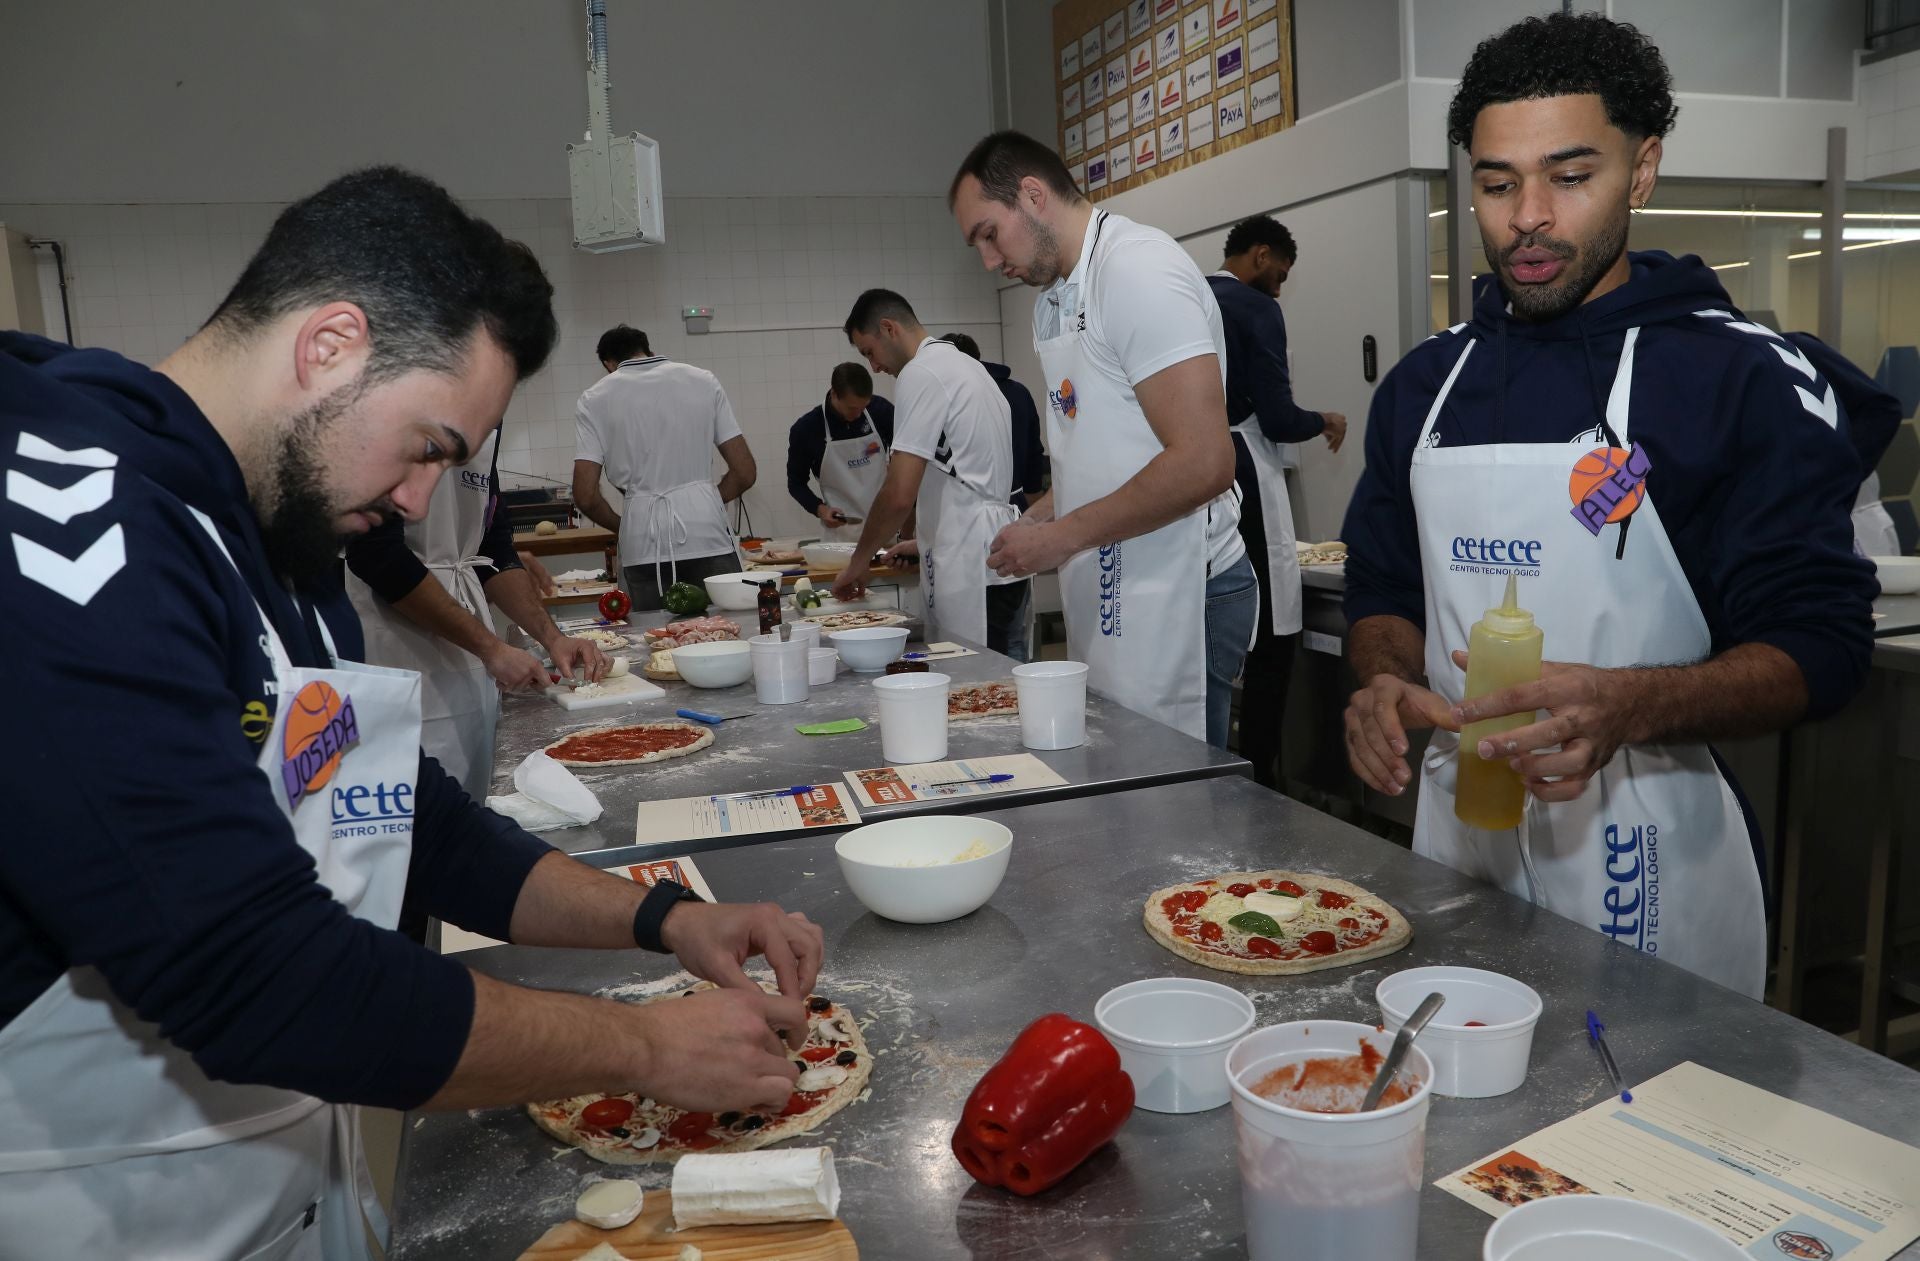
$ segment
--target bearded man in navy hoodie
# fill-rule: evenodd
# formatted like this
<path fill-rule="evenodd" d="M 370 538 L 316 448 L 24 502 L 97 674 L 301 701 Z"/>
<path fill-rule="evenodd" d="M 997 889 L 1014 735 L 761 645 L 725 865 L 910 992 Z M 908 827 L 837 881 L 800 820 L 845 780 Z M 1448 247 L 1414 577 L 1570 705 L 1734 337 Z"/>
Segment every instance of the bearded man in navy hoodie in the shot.
<path fill-rule="evenodd" d="M 1771 732 L 1839 709 L 1864 683 L 1871 647 L 1872 567 L 1852 554 L 1849 510 L 1861 477 L 1837 394 L 1795 345 L 1745 318 L 1699 258 L 1627 252 L 1630 215 L 1654 194 L 1664 137 L 1676 119 L 1669 74 L 1657 49 L 1634 27 L 1587 12 L 1526 19 L 1479 45 L 1449 112 L 1449 137 L 1471 157 L 1474 211 L 1494 276 L 1479 291 L 1471 321 L 1430 338 L 1394 367 L 1373 399 L 1365 439 L 1367 465 L 1346 517 L 1349 656 L 1360 681 L 1344 719 L 1350 765 L 1375 790 L 1398 795 L 1420 780 L 1414 848 L 1635 947 L 1757 998 L 1765 976 L 1765 919 L 1757 827 L 1709 741 Z M 1469 627 L 1500 599 L 1509 575 L 1544 633 L 1546 664 L 1541 680 L 1462 703 Z M 1525 782 L 1528 808 L 1516 830 L 1472 829 L 1454 816 L 1459 758 L 1505 760 Z M 1525 725 L 1462 749 L 1458 733 L 1468 723 L 1517 713 Z M 1417 770 L 1406 765 L 1408 730 L 1438 728 Z"/>
<path fill-rule="evenodd" d="M 456 1109 L 626 1089 L 696 1110 L 779 1110 L 797 1073 L 773 1030 L 805 1030 L 804 1000 L 820 964 L 820 930 L 773 907 L 706 906 L 669 881 L 647 890 L 566 857 L 471 800 L 420 746 L 419 675 L 356 664 L 352 609 L 310 597 L 347 536 L 425 512 L 436 480 L 497 428 L 515 384 L 541 367 L 557 338 L 549 284 L 534 258 L 421 177 L 385 167 L 348 175 L 285 210 L 209 323 L 156 368 L 30 336 L 0 333 L 0 534 L 0 658 L 9 664 L 7 705 L 0 709 L 0 789 L 10 806 L 0 850 L 0 1216 L 9 1234 L 57 1255 L 364 1256 L 355 1104 Z M 509 986 L 427 951 L 393 929 L 407 910 L 520 944 L 666 950 L 724 988 L 653 1008 Z M 764 952 L 784 992 L 765 995 L 739 965 Z"/>

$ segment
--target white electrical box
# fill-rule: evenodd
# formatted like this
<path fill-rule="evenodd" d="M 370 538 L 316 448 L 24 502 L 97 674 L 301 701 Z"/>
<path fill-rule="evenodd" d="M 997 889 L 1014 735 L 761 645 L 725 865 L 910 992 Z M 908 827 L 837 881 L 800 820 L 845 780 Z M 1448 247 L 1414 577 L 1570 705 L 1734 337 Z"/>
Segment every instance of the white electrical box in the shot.
<path fill-rule="evenodd" d="M 649 137 L 636 132 L 568 145 L 574 247 L 597 254 L 664 243 L 665 232 L 658 143 Z"/>

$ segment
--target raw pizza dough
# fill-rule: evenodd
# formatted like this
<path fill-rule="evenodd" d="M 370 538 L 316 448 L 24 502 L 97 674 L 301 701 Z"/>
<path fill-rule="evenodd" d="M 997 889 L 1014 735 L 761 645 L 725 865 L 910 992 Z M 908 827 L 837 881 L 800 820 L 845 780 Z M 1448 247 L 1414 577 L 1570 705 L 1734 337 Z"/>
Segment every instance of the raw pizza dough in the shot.
<path fill-rule="evenodd" d="M 949 691 L 948 718 L 953 721 L 1015 715 L 1019 714 L 1018 695 L 1015 685 L 1010 680 L 957 686 Z"/>
<path fill-rule="evenodd" d="M 595 1093 L 527 1105 L 527 1113 L 546 1134 L 605 1163 L 627 1165 L 673 1162 L 689 1152 L 720 1154 L 755 1150 L 813 1130 L 861 1095 L 872 1072 L 872 1057 L 852 1010 L 816 994 L 808 999 L 809 1030 L 805 1045 L 791 1057 L 807 1065 L 785 1112 L 777 1116 L 750 1112 L 692 1113 L 631 1093 Z M 602 1129 L 581 1123 L 581 1112 L 604 1099 L 619 1099 L 635 1105 L 632 1116 L 616 1128 Z M 688 994 L 717 987 L 703 981 L 687 989 L 643 1000 L 648 1003 L 676 1001 Z M 811 1073 L 824 1078 L 815 1090 L 803 1090 Z M 855 1060 L 850 1066 L 836 1063 L 850 1054 Z"/>
<path fill-rule="evenodd" d="M 1398 910 L 1356 884 L 1326 876 L 1280 870 L 1231 873 L 1160 889 L 1146 899 L 1144 927 L 1161 944 L 1187 960 L 1222 971 L 1259 975 L 1291 975 L 1348 965 L 1395 952 L 1411 941 L 1411 925 Z M 1233 886 L 1251 886 L 1255 891 L 1277 892 L 1285 881 L 1304 889 L 1300 915 L 1281 924 L 1274 956 L 1251 953 L 1245 948 L 1250 940 L 1260 940 L 1224 922 L 1244 909 L 1241 895 L 1230 892 Z M 1314 952 L 1301 943 L 1308 933 L 1330 932 L 1336 947 L 1330 952 Z M 1187 906 L 1167 904 L 1175 898 L 1186 900 Z M 1204 927 L 1207 923 L 1219 926 L 1218 935 Z M 1341 927 L 1343 918 L 1356 926 Z"/>
<path fill-rule="evenodd" d="M 687 755 L 708 747 L 714 740 L 713 729 L 705 725 L 674 721 L 664 721 L 591 728 L 572 733 L 546 746 L 544 752 L 561 766 L 593 768 L 643 764 Z M 567 754 L 566 749 L 570 742 L 606 737 L 611 733 L 638 733 L 652 731 L 692 732 L 697 738 L 680 746 L 644 752 L 635 756 L 587 759 Z"/>
<path fill-rule="evenodd" d="M 902 625 L 911 620 L 907 615 L 897 612 L 873 610 L 851 610 L 850 611 L 814 614 L 803 619 L 819 624 L 824 632 L 871 627 L 886 627 Z"/>

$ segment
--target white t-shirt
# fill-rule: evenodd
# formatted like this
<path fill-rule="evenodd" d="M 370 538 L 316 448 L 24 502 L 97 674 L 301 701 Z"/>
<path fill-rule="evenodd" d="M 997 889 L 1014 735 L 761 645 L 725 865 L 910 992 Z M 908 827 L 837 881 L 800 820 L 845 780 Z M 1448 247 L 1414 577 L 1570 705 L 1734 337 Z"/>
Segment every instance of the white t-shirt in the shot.
<path fill-rule="evenodd" d="M 1134 386 L 1168 367 L 1202 355 L 1215 356 L 1225 389 L 1226 351 L 1222 317 L 1210 286 L 1188 254 L 1165 232 L 1107 212 L 1098 233 L 1099 273 L 1087 311 L 1087 326 L 1082 341 L 1088 365 L 1107 378 L 1116 393 L 1130 401 L 1142 426 L 1147 422 L 1133 395 Z M 1231 488 L 1205 506 L 1208 574 L 1217 575 L 1246 553 L 1238 529 L 1240 513 L 1237 489 Z M 1056 337 L 1059 312 L 1079 309 L 1078 285 L 1089 273 L 1096 234 L 1091 222 L 1073 275 L 1056 280 L 1034 305 L 1035 344 Z"/>
<path fill-rule="evenodd" d="M 576 409 L 576 459 L 601 463 L 606 479 L 631 499 L 640 493 L 659 494 L 690 483 L 714 483 L 714 449 L 742 432 L 718 378 L 704 369 L 656 356 L 626 361 L 582 394 Z M 736 543 L 717 496 L 675 496 L 676 509 L 687 533 L 685 543 L 674 537 L 674 554 L 682 560 L 732 553 Z M 667 557 L 664 549 L 653 555 L 646 539 L 629 546 L 623 509 L 622 565 L 645 564 Z M 706 505 L 704 512 L 681 506 L 682 500 Z"/>
<path fill-rule="evenodd" d="M 990 502 L 1005 503 L 1012 492 L 1013 466 L 1010 407 L 992 377 L 980 363 L 950 344 L 929 337 L 920 344 L 913 359 L 900 370 L 894 406 L 894 449 L 930 461 L 927 479 L 952 474 Z M 928 486 L 923 479 L 922 506 L 926 505 Z M 924 532 L 931 524 L 923 518 L 919 528 Z"/>

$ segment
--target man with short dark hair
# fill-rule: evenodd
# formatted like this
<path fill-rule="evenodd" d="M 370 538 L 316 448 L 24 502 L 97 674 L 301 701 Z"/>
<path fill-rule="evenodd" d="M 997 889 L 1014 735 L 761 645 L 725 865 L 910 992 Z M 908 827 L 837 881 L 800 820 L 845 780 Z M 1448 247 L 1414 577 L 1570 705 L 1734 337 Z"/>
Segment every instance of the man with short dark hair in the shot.
<path fill-rule="evenodd" d="M 1366 427 L 1366 467 L 1346 515 L 1348 655 L 1362 685 L 1345 714 L 1349 763 L 1367 785 L 1392 796 L 1419 782 L 1414 849 L 1756 999 L 1766 972 L 1766 924 L 1758 829 L 1708 741 L 1768 733 L 1839 709 L 1864 683 L 1871 649 L 1872 567 L 1852 553 L 1849 510 L 1861 476 L 1835 392 L 1797 346 L 1742 316 L 1701 259 L 1626 250 L 1632 212 L 1654 195 L 1663 144 L 1677 113 L 1661 52 L 1635 27 L 1589 12 L 1526 19 L 1478 45 L 1449 109 L 1449 135 L 1471 158 L 1474 213 L 1494 275 L 1481 289 L 1470 321 L 1416 346 L 1380 383 Z M 1540 680 L 1465 698 L 1469 628 L 1501 604 L 1509 581 L 1545 638 Z M 1417 772 L 1406 766 L 1409 729 L 1438 727 Z M 1468 826 L 1456 812 L 1473 780 L 1488 789 L 1467 811 L 1490 826 Z"/>
<path fill-rule="evenodd" d="M 837 365 L 831 374 L 828 394 L 822 404 L 803 415 L 790 426 L 786 482 L 791 498 L 820 522 L 829 538 L 851 542 L 885 478 L 893 432 L 893 404 L 874 395 L 872 378 L 864 366 L 850 362 Z M 815 478 L 820 484 L 819 494 L 808 484 Z"/>
<path fill-rule="evenodd" d="M 0 332 L 0 526 L 15 564 L 0 567 L 0 657 L 18 663 L 0 719 L 0 785 L 10 809 L 0 860 L 0 1213 L 7 1238 L 58 1256 L 366 1256 L 352 1118 L 329 1103 L 460 1109 L 626 1089 L 699 1111 L 783 1107 L 797 1072 L 773 1030 L 805 1028 L 804 1000 L 820 962 L 819 930 L 772 907 L 707 906 L 587 867 L 474 803 L 419 746 L 419 679 L 355 663 L 359 628 L 341 598 L 317 599 L 342 542 L 393 515 L 419 520 L 447 469 L 466 463 L 496 427 L 516 383 L 540 369 L 557 337 L 549 284 L 534 259 L 422 177 L 382 167 L 346 176 L 284 210 L 212 319 L 154 370 L 111 353 Z M 392 931 L 403 910 L 525 945 L 665 948 L 727 989 L 648 1008 L 495 982 Z M 766 995 L 739 968 L 765 951 L 784 992 Z"/>
<path fill-rule="evenodd" d="M 996 538 L 991 562 L 997 573 L 1019 576 L 1059 568 L 1071 655 L 1090 664 L 1089 684 L 1131 708 L 1223 748 L 1227 742 L 1233 681 L 1240 673 L 1258 610 L 1257 582 L 1237 531 L 1238 510 L 1224 392 L 1225 345 L 1218 305 L 1192 259 L 1165 233 L 1094 208 L 1078 191 L 1057 153 L 1019 132 L 986 136 L 967 156 L 950 186 L 949 203 L 963 237 L 989 269 L 1044 290 L 1034 306 L 1034 338 L 1049 384 L 1048 442 L 1053 487 Z"/>
<path fill-rule="evenodd" d="M 737 541 L 724 508 L 751 488 L 757 477 L 756 464 L 723 388 L 711 371 L 652 354 L 645 332 L 621 324 L 603 334 L 596 351 L 608 374 L 582 394 L 577 405 L 573 493 L 576 510 L 618 535 L 622 579 L 636 611 L 660 610 L 668 587 L 681 581 L 699 586 L 706 577 L 740 570 Z M 601 486 L 603 476 L 623 497 L 619 510 L 608 503 Z M 718 451 L 726 470 L 717 483 L 711 476 L 714 450 Z"/>
<path fill-rule="evenodd" d="M 1226 342 L 1228 421 L 1232 424 L 1241 507 L 1240 534 L 1261 579 L 1259 619 L 1242 674 L 1238 751 L 1253 764 L 1255 780 L 1272 788 L 1279 783 L 1278 757 L 1289 678 L 1303 617 L 1302 592 L 1282 446 L 1324 434 L 1330 451 L 1338 452 L 1347 427 L 1343 414 L 1310 412 L 1293 401 L 1285 326 L 1277 298 L 1298 257 L 1294 239 L 1286 228 L 1268 215 L 1255 215 L 1235 225 L 1226 238 L 1222 268 L 1207 278 L 1221 311 Z"/>
<path fill-rule="evenodd" d="M 882 487 L 874 499 L 851 558 L 834 583 L 833 594 L 843 601 L 861 596 L 874 552 L 895 538 L 911 514 L 917 524 L 922 586 L 929 621 L 940 635 L 955 636 L 1005 653 L 1008 626 L 1024 606 L 1025 584 L 990 574 L 985 558 L 994 533 L 1016 514 L 1011 505 L 1012 454 L 1010 421 L 1006 401 L 982 366 L 948 343 L 930 337 L 906 299 L 891 290 L 871 289 L 859 296 L 844 326 L 850 342 L 875 369 L 898 380 L 893 454 Z"/>

